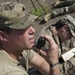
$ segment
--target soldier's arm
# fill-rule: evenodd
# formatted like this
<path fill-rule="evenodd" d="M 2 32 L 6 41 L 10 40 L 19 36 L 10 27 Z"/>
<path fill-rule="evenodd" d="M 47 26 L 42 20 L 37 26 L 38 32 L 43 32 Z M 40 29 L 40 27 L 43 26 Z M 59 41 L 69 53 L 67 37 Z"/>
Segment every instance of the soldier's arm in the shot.
<path fill-rule="evenodd" d="M 34 56 L 35 56 L 30 62 L 31 65 L 35 67 L 35 68 L 39 70 L 39 72 L 40 72 L 44 75 L 64 75 L 60 72 L 59 68 L 59 65 L 52 67 L 50 67 L 49 63 L 47 61 L 46 62 L 44 58 L 39 55 L 35 52 L 34 51 Z"/>

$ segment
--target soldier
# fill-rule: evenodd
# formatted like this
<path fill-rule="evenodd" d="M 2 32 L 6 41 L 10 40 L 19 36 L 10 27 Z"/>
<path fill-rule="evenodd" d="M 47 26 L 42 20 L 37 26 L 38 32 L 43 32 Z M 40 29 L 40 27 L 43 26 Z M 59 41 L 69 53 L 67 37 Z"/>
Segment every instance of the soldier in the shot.
<path fill-rule="evenodd" d="M 41 34 L 46 34 L 52 36 L 57 44 L 58 44 L 59 48 L 59 57 L 63 54 L 68 51 L 74 47 L 75 47 L 75 20 L 72 16 L 68 15 L 65 16 L 55 24 L 46 26 L 41 30 L 37 33 L 39 33 L 36 38 L 36 44 L 38 40 L 38 38 L 39 38 Z M 75 75 L 75 59 L 73 56 L 71 59 L 67 61 L 62 64 L 61 64 L 60 68 L 61 66 L 61 70 L 64 74 L 65 75 Z M 46 44 L 43 48 L 43 50 L 47 50 L 46 49 L 48 50 L 48 45 L 46 41 Z"/>
<path fill-rule="evenodd" d="M 71 6 L 61 7 L 63 8 L 54 9 L 51 14 L 52 18 L 62 15 L 69 13 L 75 12 L 75 4 L 74 2 Z"/>
<path fill-rule="evenodd" d="M 29 64 L 34 67 L 38 69 L 42 74 L 47 75 L 61 75 L 60 69 L 59 69 L 58 52 L 58 47 L 54 40 L 53 39 L 53 38 L 48 35 L 43 35 L 42 37 L 46 39 L 49 43 L 50 44 L 49 47 L 50 48 L 46 54 L 45 52 L 46 56 L 46 59 L 48 60 L 46 60 L 41 56 L 38 54 L 33 50 L 32 49 L 35 43 L 34 42 L 34 37 L 35 29 L 33 27 L 33 22 L 34 22 L 36 18 L 37 17 L 28 13 L 27 12 L 24 5 L 20 3 L 16 2 L 2 2 L 4 3 L 0 3 L 0 75 L 29 75 L 28 72 L 28 64 Z M 40 49 L 39 50 L 40 52 Z"/>
<path fill-rule="evenodd" d="M 46 23 L 49 19 L 54 18 L 58 16 L 63 15 L 69 13 L 75 12 L 75 0 L 67 0 L 65 1 L 60 1 L 62 2 L 58 1 L 56 2 L 52 9 L 52 12 L 48 13 L 50 14 L 45 15 L 44 19 Z M 61 7 L 61 8 L 60 9 L 60 7 Z"/>

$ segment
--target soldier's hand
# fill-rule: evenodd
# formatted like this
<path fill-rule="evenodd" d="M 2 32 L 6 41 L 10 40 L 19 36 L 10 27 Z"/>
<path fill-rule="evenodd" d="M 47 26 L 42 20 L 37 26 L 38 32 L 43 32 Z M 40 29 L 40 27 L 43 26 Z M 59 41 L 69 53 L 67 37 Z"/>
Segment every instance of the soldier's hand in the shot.
<path fill-rule="evenodd" d="M 52 63 L 54 63 L 58 61 L 58 47 L 54 40 L 51 36 L 45 35 L 41 36 L 43 37 L 48 41 L 49 45 L 49 50 L 44 50 L 46 51 L 40 50 L 41 55 L 49 62 Z"/>

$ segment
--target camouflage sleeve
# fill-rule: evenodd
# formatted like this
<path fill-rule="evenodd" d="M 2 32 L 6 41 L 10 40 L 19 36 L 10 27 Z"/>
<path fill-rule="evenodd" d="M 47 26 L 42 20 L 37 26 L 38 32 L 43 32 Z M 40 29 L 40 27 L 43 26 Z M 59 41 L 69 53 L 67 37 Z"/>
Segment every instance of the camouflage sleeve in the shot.
<path fill-rule="evenodd" d="M 75 2 L 70 6 L 69 5 L 68 10 L 71 14 L 71 12 L 75 12 Z"/>

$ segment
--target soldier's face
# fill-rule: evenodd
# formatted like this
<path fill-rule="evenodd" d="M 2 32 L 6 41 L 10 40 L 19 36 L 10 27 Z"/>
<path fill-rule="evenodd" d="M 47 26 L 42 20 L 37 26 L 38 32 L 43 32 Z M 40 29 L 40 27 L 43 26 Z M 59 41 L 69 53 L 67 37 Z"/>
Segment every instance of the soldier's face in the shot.
<path fill-rule="evenodd" d="M 71 34 L 69 28 L 65 25 L 61 28 L 60 28 L 57 34 L 58 36 L 61 40 L 63 42 L 71 38 Z"/>

